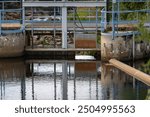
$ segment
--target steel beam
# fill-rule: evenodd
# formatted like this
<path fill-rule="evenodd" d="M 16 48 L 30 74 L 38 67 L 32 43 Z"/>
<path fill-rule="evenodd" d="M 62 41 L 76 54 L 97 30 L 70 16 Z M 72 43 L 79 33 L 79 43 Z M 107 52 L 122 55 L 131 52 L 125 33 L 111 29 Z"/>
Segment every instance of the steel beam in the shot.
<path fill-rule="evenodd" d="M 106 6 L 106 2 L 104 1 L 64 1 L 66 2 L 60 1 L 55 2 L 53 1 L 24 1 L 23 3 L 23 7 L 101 7 Z"/>
<path fill-rule="evenodd" d="M 67 48 L 67 7 L 62 7 L 62 48 Z"/>
<path fill-rule="evenodd" d="M 36 27 L 38 28 L 33 28 L 34 30 L 39 31 L 53 31 L 55 29 L 53 28 L 40 28 Z M 91 27 L 85 28 L 87 27 L 83 28 L 88 31 L 95 31 L 97 29 L 92 27 L 90 28 Z M 69 31 L 73 31 L 75 29 L 72 27 L 73 28 L 69 27 L 66 29 Z M 26 27 L 25 30 L 27 30 L 31 31 L 33 29 L 30 27 Z M 61 31 L 62 30 L 61 26 L 60 28 L 56 28 L 56 31 Z M 81 28 L 76 28 L 77 31 L 83 31 L 83 29 Z M 98 27 L 98 30 L 100 30 L 100 27 Z"/>

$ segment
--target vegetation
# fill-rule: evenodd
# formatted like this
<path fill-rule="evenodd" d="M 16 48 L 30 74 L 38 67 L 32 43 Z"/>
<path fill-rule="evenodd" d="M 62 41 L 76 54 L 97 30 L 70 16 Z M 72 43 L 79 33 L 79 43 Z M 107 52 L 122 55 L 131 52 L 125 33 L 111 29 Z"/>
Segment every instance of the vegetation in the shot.
<path fill-rule="evenodd" d="M 95 12 L 96 8 L 87 8 L 89 7 L 85 8 L 79 8 L 81 7 L 77 8 L 76 9 L 75 16 L 76 20 L 85 21 L 91 20 L 95 20 L 96 18 L 96 10 Z M 69 20 L 73 20 L 73 15 L 74 15 L 73 11 L 68 14 L 68 18 Z M 100 13 L 100 9 L 98 9 L 99 14 Z"/>
<path fill-rule="evenodd" d="M 150 60 L 147 61 L 147 62 L 140 67 L 140 70 L 148 74 L 150 74 Z"/>
<path fill-rule="evenodd" d="M 130 10 L 139 10 L 147 8 L 144 6 L 146 6 L 146 2 L 141 3 L 129 2 L 131 3 L 125 2 L 127 3 L 121 3 L 120 5 L 120 9 L 121 11 Z M 121 19 L 127 20 L 125 19 L 130 20 L 136 19 L 135 18 L 136 16 L 137 18 L 137 13 L 124 13 L 120 15 Z M 142 13 L 140 14 L 138 14 L 138 17 L 140 17 L 145 14 Z"/>
<path fill-rule="evenodd" d="M 120 13 L 120 19 L 123 20 L 138 20 L 140 21 L 138 25 L 134 26 L 136 30 L 137 30 L 141 33 L 136 37 L 136 41 L 143 41 L 150 42 L 150 30 L 149 30 L 144 26 L 145 22 L 150 21 L 150 16 L 147 15 L 149 14 L 142 12 L 141 13 L 135 12 L 130 12 L 126 13 Z M 137 10 L 143 10 L 149 8 L 150 8 L 150 2 L 148 1 L 149 2 L 144 2 L 140 3 L 130 2 L 120 3 L 120 11 L 124 11 Z M 113 9 L 111 7 L 112 4 L 110 4 L 109 9 L 109 10 Z M 111 14 L 109 17 L 109 20 L 111 20 Z M 125 31 L 125 26 L 124 29 Z"/>
<path fill-rule="evenodd" d="M 150 30 L 146 28 L 145 27 L 144 25 L 145 21 L 141 21 L 137 26 L 137 28 L 140 33 L 135 39 L 137 40 L 135 41 L 143 41 L 150 42 Z"/>
<path fill-rule="evenodd" d="M 139 20 L 139 25 L 138 23 L 137 28 L 140 33 L 141 34 L 137 36 L 136 41 L 141 41 L 150 42 L 150 27 L 148 27 L 144 26 L 146 22 L 149 22 L 150 20 L 150 14 L 146 13 L 144 13 L 140 15 Z M 148 4 L 149 5 L 150 7 L 150 4 Z"/>

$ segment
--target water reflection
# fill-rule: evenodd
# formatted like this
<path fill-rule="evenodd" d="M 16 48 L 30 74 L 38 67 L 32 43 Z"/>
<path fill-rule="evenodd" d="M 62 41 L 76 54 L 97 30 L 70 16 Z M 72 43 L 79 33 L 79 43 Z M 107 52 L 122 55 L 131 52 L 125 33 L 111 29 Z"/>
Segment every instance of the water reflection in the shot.
<path fill-rule="evenodd" d="M 128 75 L 113 67 L 103 64 L 99 61 L 68 61 L 64 60 L 60 61 L 48 60 L 25 60 L 19 59 L 10 59 L 6 60 L 0 60 L 0 94 L 1 100 L 13 99 L 24 100 L 24 99 L 29 100 L 42 100 L 40 99 L 47 100 L 89 100 L 112 99 L 145 99 L 149 93 L 147 86 L 140 82 L 134 79 Z M 134 66 L 139 68 L 139 70 L 143 63 L 138 62 L 138 65 L 136 62 Z"/>
<path fill-rule="evenodd" d="M 102 65 L 102 69 L 101 76 L 102 74 L 101 79 L 102 77 L 101 81 L 103 85 L 103 89 L 104 99 L 129 99 L 127 100 L 136 99 L 145 99 L 145 98 L 147 94 L 147 89 L 148 87 L 142 83 L 138 81 L 132 77 L 119 70 L 118 69 L 111 66 Z M 138 62 L 137 64 L 136 62 L 136 66 L 139 66 Z"/>
<path fill-rule="evenodd" d="M 26 81 L 26 98 L 29 99 L 57 99 L 57 100 L 61 99 L 65 100 L 70 99 L 97 99 L 98 96 L 95 96 L 97 95 L 99 90 L 97 90 L 98 84 L 98 77 L 97 67 L 98 63 L 100 67 L 100 63 L 95 61 L 96 62 L 90 62 L 92 61 L 86 62 L 64 61 L 48 61 L 42 62 L 36 61 L 38 62 L 32 62 L 28 61 L 27 65 L 28 69 Z M 29 82 L 32 82 L 32 88 L 29 89 L 30 86 L 28 86 Z M 30 95 L 29 92 L 33 92 Z M 87 67 L 86 69 L 84 68 Z"/>
<path fill-rule="evenodd" d="M 25 68 L 24 63 L 22 59 L 10 59 L 12 60 L 8 59 L 10 60 L 0 60 L 0 98 L 3 99 L 24 99 L 23 90 L 24 84 L 25 80 L 24 82 L 25 76 Z"/>

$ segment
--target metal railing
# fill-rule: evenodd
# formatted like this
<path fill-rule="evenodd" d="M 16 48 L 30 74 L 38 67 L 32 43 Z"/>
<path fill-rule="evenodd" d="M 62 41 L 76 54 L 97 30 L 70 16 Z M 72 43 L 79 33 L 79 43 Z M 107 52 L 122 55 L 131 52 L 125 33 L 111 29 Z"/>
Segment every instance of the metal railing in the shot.
<path fill-rule="evenodd" d="M 21 16 L 22 12 L 22 9 L 9 9 L 7 10 L 0 10 L 0 35 L 6 34 L 15 33 L 23 32 L 24 28 L 23 30 L 23 26 L 22 23 L 23 25 L 23 20 Z M 17 15 L 19 16 L 15 17 L 16 13 Z M 11 14 L 9 17 L 9 13 Z"/>
<path fill-rule="evenodd" d="M 79 2 L 86 1 L 106 1 L 104 0 L 64 0 L 66 1 L 60 0 L 51 0 L 52 1 L 50 2 L 57 1 L 55 2 L 60 1 L 64 2 L 71 1 L 69 2 L 75 1 Z M 36 0 L 22 0 L 25 2 L 27 1 L 30 2 L 28 1 L 33 2 L 39 2 L 50 1 L 50 0 L 42 0 L 44 1 Z"/>
<path fill-rule="evenodd" d="M 116 0 L 116 2 L 145 2 L 149 0 L 147 0 Z"/>
<path fill-rule="evenodd" d="M 114 2 L 112 3 L 121 2 L 147 2 L 149 0 L 109 0 L 109 2 Z"/>
<path fill-rule="evenodd" d="M 69 9 L 67 13 L 68 14 L 67 19 L 67 23 L 69 23 L 69 26 L 73 26 L 74 22 L 77 28 L 78 27 L 82 27 L 80 28 L 84 29 L 84 25 L 85 23 L 86 27 L 92 27 L 90 26 L 94 27 L 95 26 L 96 28 L 96 22 L 99 27 L 100 25 L 99 23 L 101 19 L 101 11 L 100 13 L 101 9 L 99 8 L 98 7 L 96 12 L 96 8 L 82 8 L 77 9 L 75 8 Z M 39 25 L 41 27 L 42 27 L 42 23 L 44 28 L 46 23 L 47 23 L 47 26 L 53 26 L 54 22 L 56 25 L 54 26 L 61 25 L 62 19 L 61 9 L 58 14 L 60 15 L 56 15 L 53 10 L 49 11 L 50 12 L 46 11 L 43 10 L 41 14 L 41 10 L 38 8 L 38 9 L 34 10 L 36 9 L 28 9 L 28 12 L 25 13 L 25 25 L 30 27 L 31 26 L 32 28 L 32 24 Z M 75 9 L 76 9 L 75 12 L 74 14 L 74 10 Z M 97 16 L 96 14 L 97 12 Z M 26 10 L 27 12 L 27 9 Z M 44 15 L 41 15 L 42 14 Z M 52 15 L 49 15 L 50 14 Z"/>
<path fill-rule="evenodd" d="M 150 10 L 149 9 L 133 10 L 117 11 L 106 11 L 104 8 L 101 12 L 101 28 L 102 30 L 100 31 L 104 32 L 106 28 L 105 24 L 106 25 L 112 27 L 112 38 L 114 38 L 116 36 L 131 35 L 131 33 L 134 34 L 132 33 L 136 34 L 140 34 L 136 31 L 131 32 L 127 33 L 129 32 L 125 33 L 118 33 L 118 25 L 125 25 L 130 24 L 132 25 L 140 23 L 141 19 L 140 13 L 141 14 L 143 15 L 144 13 L 146 14 L 150 14 Z M 120 16 L 123 14 L 129 14 L 129 13 L 135 16 L 136 17 L 131 18 L 130 20 L 124 19 L 123 20 Z M 107 22 L 105 18 L 106 14 L 107 16 L 109 13 L 111 17 L 109 18 L 112 19 Z"/>
<path fill-rule="evenodd" d="M 145 9 L 141 10 L 135 10 L 121 11 L 105 11 L 104 8 L 101 12 L 101 19 L 102 17 L 101 22 L 102 27 L 104 24 L 111 25 L 113 24 L 111 23 L 116 24 L 135 24 L 139 23 L 140 18 L 141 18 L 139 14 L 140 13 L 150 13 L 150 10 Z M 128 20 L 124 20 L 119 17 L 121 14 L 129 14 L 127 13 L 131 13 L 135 14 L 136 12 L 136 14 L 134 18 L 135 19 Z M 106 18 L 104 16 L 109 14 L 116 15 L 118 15 L 118 18 L 113 20 L 113 18 L 111 21 L 107 22 L 105 22 L 107 21 L 103 19 Z"/>

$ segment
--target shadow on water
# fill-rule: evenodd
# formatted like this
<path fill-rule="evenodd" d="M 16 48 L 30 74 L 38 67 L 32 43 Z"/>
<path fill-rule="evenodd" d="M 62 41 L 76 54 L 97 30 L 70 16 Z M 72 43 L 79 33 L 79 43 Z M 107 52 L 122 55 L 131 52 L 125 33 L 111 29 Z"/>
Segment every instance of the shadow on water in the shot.
<path fill-rule="evenodd" d="M 0 62 L 0 96 L 1 100 L 5 100 L 9 99 L 14 100 L 42 100 L 40 99 L 49 100 L 84 100 L 119 99 L 149 99 L 150 92 L 148 86 L 147 86 L 121 71 L 113 67 L 105 65 L 99 61 L 74 61 L 58 60 L 60 61 L 54 60 L 34 60 L 12 59 L 5 60 L 1 59 Z M 143 62 L 138 62 L 133 65 L 139 69 L 144 67 Z"/>
<path fill-rule="evenodd" d="M 147 94 L 148 86 L 147 86 L 139 81 L 120 70 L 111 66 L 109 66 L 102 64 L 101 79 L 102 77 L 101 81 L 103 85 L 104 89 L 105 97 L 106 95 L 105 99 L 121 99 L 126 100 L 145 99 Z M 140 69 L 139 68 L 139 66 L 143 63 L 136 63 L 135 62 L 136 66 L 133 67 Z M 127 63 L 131 66 L 132 66 L 133 63 Z"/>

